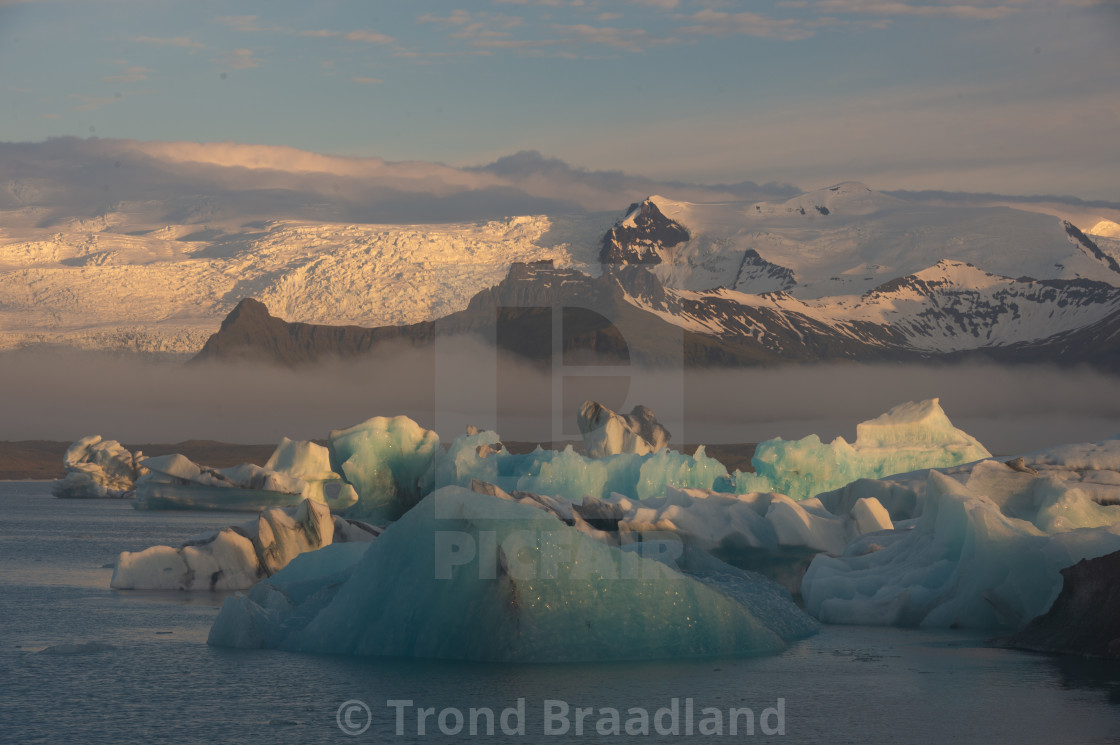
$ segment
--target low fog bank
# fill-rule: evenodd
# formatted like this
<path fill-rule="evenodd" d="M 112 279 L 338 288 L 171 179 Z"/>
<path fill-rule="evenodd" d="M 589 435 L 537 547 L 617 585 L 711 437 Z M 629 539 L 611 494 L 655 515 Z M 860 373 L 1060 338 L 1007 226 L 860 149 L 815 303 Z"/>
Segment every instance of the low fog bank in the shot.
<path fill-rule="evenodd" d="M 332 362 L 301 369 L 221 364 L 189 366 L 105 354 L 55 351 L 0 354 L 0 440 L 69 439 L 93 433 L 132 443 L 211 439 L 245 443 L 272 443 L 284 436 L 302 439 L 323 438 L 333 428 L 347 427 L 372 416 L 406 414 L 450 440 L 468 424 L 497 429 L 505 439 L 544 441 L 578 437 L 574 412 L 586 397 L 625 411 L 640 403 L 650 406 L 670 429 L 675 443 L 755 442 L 776 436 L 792 439 L 815 433 L 827 440 L 837 436 L 854 439 L 856 422 L 876 416 L 902 401 L 938 396 L 951 419 L 999 455 L 1023 452 L 1065 442 L 1097 440 L 1120 433 L 1120 377 L 1088 370 L 984 365 L 941 367 L 835 364 L 769 369 L 694 371 L 646 371 L 626 366 L 585 366 L 549 371 L 500 354 L 478 343 L 441 341 L 436 350 L 388 349 L 362 362 Z"/>

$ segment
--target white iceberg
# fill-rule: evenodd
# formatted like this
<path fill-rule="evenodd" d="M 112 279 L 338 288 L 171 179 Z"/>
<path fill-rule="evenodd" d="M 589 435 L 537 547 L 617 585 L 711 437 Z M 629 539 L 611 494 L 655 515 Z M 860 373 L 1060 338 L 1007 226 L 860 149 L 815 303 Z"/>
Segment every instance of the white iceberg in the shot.
<path fill-rule="evenodd" d="M 332 518 L 326 505 L 312 500 L 303 500 L 297 508 L 273 508 L 263 511 L 256 521 L 203 534 L 189 540 L 179 547 L 154 546 L 139 552 L 122 552 L 116 562 L 110 586 L 115 589 L 150 590 L 243 590 L 281 570 L 296 556 L 340 541 L 364 543 L 371 541 L 380 533 L 379 529 L 337 517 Z"/>
<path fill-rule="evenodd" d="M 264 467 L 246 463 L 223 470 L 197 464 L 179 453 L 143 459 L 142 464 L 147 471 L 135 484 L 138 509 L 198 509 L 236 511 L 254 511 L 275 507 L 295 506 L 306 498 L 326 505 L 334 512 L 343 512 L 359 501 L 354 488 L 331 470 L 328 449 L 314 443 L 294 441 L 284 438 Z"/>
<path fill-rule="evenodd" d="M 68 449 L 62 461 L 67 475 L 52 485 L 52 493 L 59 498 L 119 498 L 130 497 L 136 480 L 145 471 L 139 464 L 142 453 L 133 453 L 114 440 L 106 440 L 97 434 L 76 440 Z"/>
<path fill-rule="evenodd" d="M 301 492 L 303 497 L 328 504 L 332 512 L 341 513 L 353 507 L 358 501 L 358 496 L 354 488 L 331 468 L 329 449 L 311 441 L 296 441 L 284 437 L 265 465 L 264 469 L 302 480 L 305 485 Z"/>
<path fill-rule="evenodd" d="M 392 525 L 360 556 L 350 551 L 317 552 L 299 557 L 285 570 L 253 587 L 246 596 L 227 598 L 210 632 L 209 645 L 276 648 L 301 652 L 522 662 L 629 660 L 732 654 L 765 654 L 781 651 L 789 640 L 813 633 L 817 627 L 776 584 L 682 549 L 676 554 L 697 576 L 672 566 L 660 541 L 623 548 L 603 544 L 537 508 L 451 486 L 436 491 Z M 662 562 L 641 554 L 646 548 Z"/>
<path fill-rule="evenodd" d="M 577 421 L 588 456 L 595 458 L 624 453 L 643 455 L 655 452 L 668 445 L 670 434 L 657 420 L 652 410 L 644 406 L 635 406 L 629 415 L 622 415 L 594 401 L 585 401 L 578 412 Z"/>
<path fill-rule="evenodd" d="M 852 540 L 865 534 L 894 529 L 887 511 L 873 498 L 858 500 L 848 514 L 833 514 L 817 500 L 794 501 L 784 495 L 769 493 L 730 495 L 703 489 L 666 487 L 666 496 L 634 500 L 616 493 L 603 500 L 588 498 L 578 501 L 520 491 L 506 493 L 497 486 L 475 481 L 472 490 L 536 507 L 602 542 L 623 545 L 651 534 L 668 535 L 739 569 L 757 572 L 777 581 L 796 594 L 799 590 L 801 577 L 813 556 L 821 552 L 840 556 Z"/>
<path fill-rule="evenodd" d="M 954 427 L 939 404 L 939 399 L 932 399 L 901 404 L 875 419 L 857 424 L 857 439 L 852 445 L 839 436 L 826 446 L 815 434 L 793 442 L 778 438 L 759 443 L 752 459 L 754 474 L 735 473 L 732 478 L 735 492 L 774 491 L 798 500 L 836 489 L 861 478 L 879 479 L 886 476 L 928 468 L 941 468 L 989 458 L 991 454 L 973 437 Z"/>
<path fill-rule="evenodd" d="M 853 541 L 841 557 L 817 555 L 804 576 L 801 588 L 807 611 L 826 623 L 979 628 L 1018 627 L 1047 610 L 1061 588 L 1060 570 L 1084 558 L 1092 558 L 1120 549 L 1120 506 L 1103 506 L 1069 483 L 1051 476 L 1036 477 L 991 460 L 952 475 L 930 470 L 916 501 L 921 507 L 919 516 L 901 529 Z M 859 482 L 848 493 L 856 493 L 875 482 Z"/>

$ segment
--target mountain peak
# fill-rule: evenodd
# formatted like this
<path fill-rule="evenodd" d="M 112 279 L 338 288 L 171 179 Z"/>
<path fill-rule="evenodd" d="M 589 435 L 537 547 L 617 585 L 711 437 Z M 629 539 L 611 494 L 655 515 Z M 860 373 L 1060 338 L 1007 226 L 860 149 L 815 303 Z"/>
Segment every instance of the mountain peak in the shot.
<path fill-rule="evenodd" d="M 265 304 L 251 297 L 241 299 L 238 303 L 222 322 L 222 329 L 237 324 L 265 321 L 272 319 L 270 312 Z"/>

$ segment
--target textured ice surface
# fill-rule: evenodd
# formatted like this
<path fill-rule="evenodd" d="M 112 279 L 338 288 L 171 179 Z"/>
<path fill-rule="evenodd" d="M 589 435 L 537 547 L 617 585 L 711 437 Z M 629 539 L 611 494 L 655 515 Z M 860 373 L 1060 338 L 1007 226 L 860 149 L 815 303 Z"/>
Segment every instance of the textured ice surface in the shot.
<path fill-rule="evenodd" d="M 225 469 L 216 469 L 196 464 L 180 453 L 143 459 L 140 465 L 149 470 L 136 481 L 136 509 L 193 509 L 239 511 L 250 511 L 298 505 L 304 498 L 303 493 L 307 485 L 302 479 L 279 473 L 251 464 L 245 464 Z"/>
<path fill-rule="evenodd" d="M 900 404 L 878 418 L 858 424 L 856 443 L 850 444 L 840 437 L 826 445 L 815 434 L 794 442 L 778 438 L 759 443 L 752 459 L 755 474 L 735 473 L 732 478 L 735 492 L 773 491 L 785 494 L 796 500 L 839 488 L 860 478 L 876 478 L 928 468 L 946 467 L 990 457 L 990 453 L 974 438 L 954 427 L 940 406 L 938 398 Z"/>
<path fill-rule="evenodd" d="M 499 434 L 489 430 L 472 432 L 454 439 L 446 451 L 437 453 L 435 486 L 455 485 L 466 487 L 475 479 L 495 484 L 498 477 L 499 460 L 509 457 L 509 453 L 501 443 Z"/>
<path fill-rule="evenodd" d="M 437 484 L 469 487 L 473 479 L 495 484 L 508 491 L 518 490 L 561 497 L 577 501 L 586 496 L 602 499 L 615 492 L 635 499 L 664 494 L 666 487 L 691 487 L 709 489 L 719 480 L 727 480 L 727 469 L 718 461 L 707 456 L 701 446 L 692 456 L 668 449 L 645 455 L 625 453 L 597 458 L 588 457 L 574 451 L 570 446 L 561 451 L 537 449 L 527 454 L 511 454 L 503 449 L 495 453 L 491 446 L 498 443 L 497 434 L 484 431 L 475 435 L 457 438 L 437 467 Z"/>
<path fill-rule="evenodd" d="M 154 546 L 139 552 L 122 552 L 117 560 L 110 586 L 117 589 L 171 590 L 230 590 L 247 589 L 260 579 L 280 571 L 296 556 L 339 541 L 363 543 L 373 540 L 379 530 L 337 517 L 332 518 L 325 504 L 305 499 L 297 508 L 272 508 L 264 511 L 256 521 L 204 534 L 189 540 L 180 547 Z"/>
<path fill-rule="evenodd" d="M 305 484 L 301 493 L 304 497 L 327 504 L 332 512 L 341 513 L 358 503 L 358 496 L 353 486 L 344 481 L 340 475 L 331 469 L 330 452 L 327 448 L 309 441 L 294 441 L 285 436 L 264 466 L 266 470 L 302 480 Z"/>
<path fill-rule="evenodd" d="M 693 578 L 665 561 L 665 548 L 657 542 L 625 550 L 599 542 L 535 507 L 446 486 L 431 495 L 392 526 L 358 558 L 352 553 L 322 559 L 317 553 L 304 556 L 242 597 L 228 598 L 212 628 L 208 643 L 227 646 L 268 647 L 307 652 L 529 662 L 589 660 L 629 660 L 723 654 L 764 654 L 783 650 L 786 640 L 812 633 L 814 626 L 779 589 L 761 577 L 722 567 L 715 559 L 693 556 L 702 579 Z M 650 549 L 661 561 L 640 554 Z"/>
<path fill-rule="evenodd" d="M 1059 570 L 1078 561 L 1120 549 L 1120 507 L 1103 507 L 1067 482 L 1050 477 L 1036 477 L 990 460 L 951 476 L 931 470 L 921 496 L 922 512 L 912 528 L 890 535 L 878 534 L 877 543 L 854 541 L 842 557 L 816 556 L 803 579 L 802 590 L 807 610 L 824 622 L 839 623 L 942 627 L 1015 627 L 1046 611 L 1062 586 Z"/>
<path fill-rule="evenodd" d="M 1111 512 L 1100 513 L 1097 507 L 1120 504 L 1120 439 L 1113 438 L 1099 442 L 1067 444 L 1013 458 L 987 459 L 973 463 L 936 469 L 998 504 L 1002 512 L 1009 517 L 1025 519 L 1038 527 L 1062 530 L 1062 512 L 1071 510 L 1103 519 Z M 837 489 L 819 494 L 818 498 L 833 513 L 849 512 L 860 497 L 874 495 L 896 521 L 919 517 L 924 507 L 928 469 L 896 474 L 886 479 L 861 479 Z M 1075 499 L 1076 507 L 1067 501 L 1065 508 L 1059 506 L 1063 495 L 1075 488 L 1088 502 Z M 1091 527 L 1092 517 L 1066 517 L 1082 527 Z M 1053 503 L 1045 509 L 1044 503 Z"/>
<path fill-rule="evenodd" d="M 651 535 L 669 536 L 740 569 L 756 571 L 780 582 L 793 592 L 798 590 L 801 575 L 812 557 L 821 551 L 840 555 L 851 540 L 860 535 L 894 528 L 885 510 L 874 498 L 860 500 L 850 514 L 839 515 L 829 512 L 816 500 L 794 501 L 782 495 L 769 493 L 732 495 L 700 489 L 666 487 L 666 496 L 634 500 L 615 493 L 606 500 L 586 498 L 581 502 L 517 491 L 507 495 L 496 487 L 476 482 L 473 489 L 540 508 L 603 542 L 622 544 L 636 540 L 648 540 Z"/>
<path fill-rule="evenodd" d="M 355 488 L 359 501 L 346 513 L 351 517 L 381 522 L 398 519 L 433 488 L 435 456 L 439 448 L 439 436 L 406 417 L 398 416 L 393 418 L 375 417 L 347 429 L 332 431 L 328 437 L 332 466 Z"/>
<path fill-rule="evenodd" d="M 52 493 L 59 498 L 118 498 L 124 496 L 133 489 L 134 481 L 143 473 L 138 461 L 142 454 L 131 452 L 114 440 L 106 440 L 96 434 L 78 439 L 68 449 L 62 461 L 67 475 L 53 484 Z"/>

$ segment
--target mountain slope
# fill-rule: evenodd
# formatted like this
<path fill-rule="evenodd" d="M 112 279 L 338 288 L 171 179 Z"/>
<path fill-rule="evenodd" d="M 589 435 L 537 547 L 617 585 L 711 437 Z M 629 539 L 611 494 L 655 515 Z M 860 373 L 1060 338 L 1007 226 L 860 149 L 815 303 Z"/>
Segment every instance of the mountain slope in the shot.
<path fill-rule="evenodd" d="M 259 302 L 243 300 L 195 360 L 254 358 L 296 365 L 329 356 L 352 357 L 373 353 L 388 340 L 430 349 L 437 335 L 477 335 L 528 359 L 547 363 L 554 353 L 552 312 L 562 312 L 562 347 L 567 365 L 589 355 L 653 365 L 755 365 L 832 360 L 887 361 L 961 360 L 975 358 L 1114 366 L 1120 349 L 1120 288 L 1079 280 L 1033 282 L 980 273 L 987 281 L 986 287 L 976 287 L 976 268 L 948 263 L 874 291 L 855 304 L 810 305 L 784 293 L 752 296 L 725 290 L 697 293 L 666 288 L 654 274 L 637 266 L 609 267 L 599 278 L 542 262 L 514 265 L 502 283 L 473 297 L 467 309 L 433 322 L 368 329 L 290 324 L 271 317 Z M 988 313 L 962 312 L 961 307 L 983 306 Z M 1057 317 L 1043 311 L 1063 310 Z"/>
<path fill-rule="evenodd" d="M 698 291 L 720 286 L 750 294 L 783 290 L 803 299 L 861 294 L 891 280 L 921 271 L 941 260 L 973 264 L 996 274 L 1037 279 L 1086 279 L 1120 285 L 1120 263 L 1072 224 L 1044 214 L 1001 207 L 969 208 L 924 205 L 875 192 L 864 185 L 849 182 L 778 202 L 695 204 L 653 197 L 633 207 L 618 225 L 625 225 L 636 214 L 647 215 L 640 263 L 655 265 L 653 270 L 667 285 Z M 670 229 L 689 238 L 657 245 L 656 235 Z M 764 265 L 765 272 L 742 272 L 742 266 Z"/>

